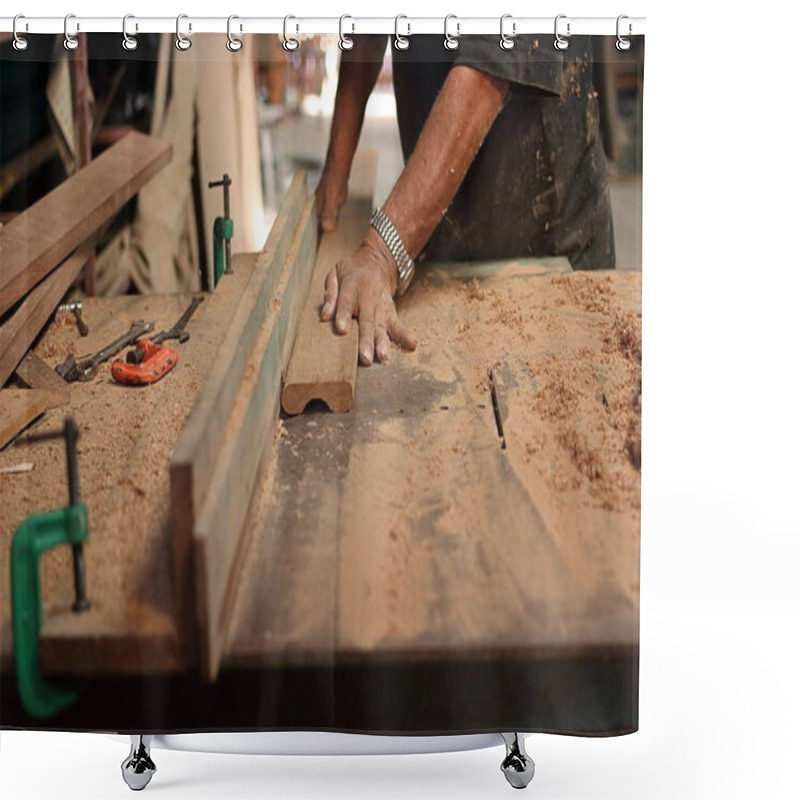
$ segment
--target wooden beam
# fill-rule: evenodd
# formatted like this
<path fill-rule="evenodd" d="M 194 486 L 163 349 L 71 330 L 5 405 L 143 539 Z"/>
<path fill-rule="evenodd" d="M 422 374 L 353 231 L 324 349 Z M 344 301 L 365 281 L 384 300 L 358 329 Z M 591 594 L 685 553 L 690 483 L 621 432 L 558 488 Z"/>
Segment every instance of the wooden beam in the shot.
<path fill-rule="evenodd" d="M 0 315 L 17 302 L 71 252 L 117 213 L 132 196 L 172 158 L 171 145 L 134 131 L 68 179 L 0 230 L 0 262 L 3 266 L 0 282 Z"/>
<path fill-rule="evenodd" d="M 245 529 L 261 460 L 278 420 L 280 376 L 289 356 L 314 262 L 317 224 L 313 196 L 307 199 L 290 252 L 282 265 L 276 263 L 273 267 L 281 272 L 280 285 L 270 306 L 272 311 L 253 346 L 244 378 L 239 386 L 224 440 L 216 461 L 213 478 L 198 513 L 194 534 L 196 580 L 199 587 L 198 601 L 201 629 L 201 666 L 204 677 L 210 681 L 216 678 L 227 641 L 227 634 L 239 581 L 234 565 L 242 566 L 238 556 L 245 544 Z"/>
<path fill-rule="evenodd" d="M 195 596 L 193 623 L 199 626 L 201 650 L 199 654 L 205 676 L 215 675 L 221 656 L 219 640 L 231 570 L 239 545 L 243 524 L 262 451 L 276 417 L 280 375 L 287 362 L 300 309 L 304 302 L 316 247 L 316 220 L 305 174 L 298 174 L 290 187 L 263 251 L 259 254 L 247 288 L 226 324 L 225 335 L 210 373 L 173 453 L 170 471 L 174 580 L 187 597 Z M 207 526 L 224 517 L 222 527 L 212 531 Z M 194 571 L 196 575 L 191 587 L 186 585 Z"/>
<path fill-rule="evenodd" d="M 29 351 L 16 368 L 15 373 L 18 379 L 29 389 L 49 391 L 53 396 L 54 405 L 64 405 L 70 402 L 70 394 L 67 382 L 37 355 L 33 351 Z"/>
<path fill-rule="evenodd" d="M 46 277 L 33 289 L 9 318 L 0 327 L 0 387 L 4 384 L 20 362 L 59 303 L 79 274 L 94 248 L 94 236 L 80 247 L 59 267 Z"/>
<path fill-rule="evenodd" d="M 0 450 L 37 417 L 46 410 L 58 404 L 57 399 L 53 397 L 49 391 L 17 389 L 5 389 L 0 392 Z"/>
<path fill-rule="evenodd" d="M 319 311 L 323 301 L 325 277 L 337 261 L 353 252 L 361 242 L 368 229 L 372 208 L 377 158 L 374 152 L 368 151 L 358 155 L 353 169 L 354 175 L 350 182 L 350 197 L 341 210 L 336 230 L 323 236 L 320 245 L 306 303 L 285 380 L 281 400 L 283 410 L 290 415 L 300 414 L 312 400 L 321 400 L 334 412 L 348 412 L 352 404 L 355 388 L 358 360 L 358 326 L 354 320 L 348 333 L 344 335 L 337 334 L 331 323 L 320 322 Z"/>

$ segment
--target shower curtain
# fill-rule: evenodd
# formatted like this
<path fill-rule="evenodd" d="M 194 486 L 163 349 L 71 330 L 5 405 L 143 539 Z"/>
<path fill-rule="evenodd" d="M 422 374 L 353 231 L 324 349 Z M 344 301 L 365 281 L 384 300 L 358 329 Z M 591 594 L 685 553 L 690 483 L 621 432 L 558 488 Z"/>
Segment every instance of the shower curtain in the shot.
<path fill-rule="evenodd" d="M 287 38 L 269 35 L 179 34 L 135 34 L 131 24 L 123 48 L 119 34 L 28 37 L 27 49 L 0 44 L 0 325 L 2 361 L 0 727 L 25 729 L 164 732 L 314 730 L 419 735 L 511 731 L 617 736 L 638 728 L 639 571 L 641 444 L 641 197 L 643 37 L 620 50 L 615 36 L 516 35 L 508 48 L 495 36 L 371 36 Z"/>

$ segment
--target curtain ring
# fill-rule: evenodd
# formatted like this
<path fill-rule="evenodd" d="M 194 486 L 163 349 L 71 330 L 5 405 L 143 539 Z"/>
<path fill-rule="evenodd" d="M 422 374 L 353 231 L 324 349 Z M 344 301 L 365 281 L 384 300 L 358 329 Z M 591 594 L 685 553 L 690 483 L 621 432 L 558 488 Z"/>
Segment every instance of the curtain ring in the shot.
<path fill-rule="evenodd" d="M 232 15 L 228 17 L 227 26 L 227 38 L 226 47 L 231 52 L 237 52 L 243 48 L 243 40 L 233 37 L 231 33 L 231 21 L 240 18 L 236 15 Z M 240 24 L 240 33 L 243 27 Z"/>
<path fill-rule="evenodd" d="M 394 45 L 396 49 L 402 51 L 407 50 L 410 46 L 410 40 L 406 37 L 410 37 L 410 23 L 407 23 L 407 32 L 406 36 L 401 36 L 399 33 L 399 21 L 402 19 L 409 19 L 406 15 L 402 14 L 395 17 L 395 38 Z"/>
<path fill-rule="evenodd" d="M 352 19 L 351 15 L 345 14 L 340 17 L 339 24 L 339 39 L 338 46 L 343 51 L 348 51 L 354 48 L 354 40 L 343 33 L 343 25 L 345 19 Z M 352 32 L 356 31 L 354 22 L 352 26 Z"/>
<path fill-rule="evenodd" d="M 179 14 L 176 19 L 176 39 L 175 44 L 176 48 L 182 51 L 188 50 L 192 44 L 191 39 L 183 36 L 180 30 L 180 24 L 182 19 L 188 18 L 188 14 Z M 189 33 L 191 33 L 192 28 L 191 21 L 189 24 Z"/>
<path fill-rule="evenodd" d="M 25 15 L 17 14 L 13 19 L 12 32 L 13 30 L 13 48 L 18 51 L 23 51 L 27 49 L 29 45 L 27 38 L 19 36 L 17 29 L 17 22 L 21 19 L 25 19 Z M 25 23 L 26 33 L 28 29 L 28 23 Z"/>
<path fill-rule="evenodd" d="M 554 30 L 555 37 L 554 44 L 556 50 L 563 51 L 569 48 L 569 37 L 571 34 L 571 25 L 568 20 L 566 28 L 567 29 L 567 33 L 566 37 L 559 33 L 558 26 L 560 19 L 567 19 L 566 15 L 560 14 L 555 17 Z"/>
<path fill-rule="evenodd" d="M 76 14 L 67 14 L 64 19 L 64 38 L 63 45 L 66 50 L 74 51 L 79 46 L 79 42 L 77 38 L 69 34 L 68 29 L 69 19 L 76 18 Z M 79 31 L 79 23 L 77 23 L 76 30 Z"/>
<path fill-rule="evenodd" d="M 283 33 L 284 40 L 282 45 L 285 50 L 290 52 L 296 50 L 300 44 L 298 40 L 289 36 L 287 29 L 289 20 L 295 20 L 296 17 L 289 15 L 284 18 Z M 299 32 L 299 26 L 297 26 L 297 32 Z"/>
<path fill-rule="evenodd" d="M 621 21 L 629 19 L 629 17 L 625 15 L 620 15 L 617 19 L 616 31 L 617 37 L 616 48 L 622 52 L 628 51 L 631 47 L 631 41 L 628 39 L 623 37 L 620 32 L 621 26 Z M 630 35 L 632 31 L 632 27 L 631 23 L 628 23 L 628 34 Z"/>
<path fill-rule="evenodd" d="M 127 21 L 130 19 L 135 19 L 134 15 L 128 14 L 123 17 L 122 30 L 123 37 L 122 46 L 125 50 L 130 51 L 136 50 L 138 46 L 138 40 L 134 37 L 129 36 L 127 32 Z M 135 29 L 138 33 L 138 22 L 135 25 Z"/>
<path fill-rule="evenodd" d="M 504 14 L 500 20 L 500 41 L 499 43 L 502 50 L 510 50 L 514 48 L 515 44 L 514 38 L 516 35 L 516 23 L 512 21 L 512 32 L 510 36 L 504 32 L 504 23 L 506 19 L 512 18 L 512 14 Z"/>
<path fill-rule="evenodd" d="M 444 39 L 443 46 L 448 50 L 454 50 L 458 48 L 459 44 L 458 38 L 460 35 L 460 22 L 457 20 L 456 27 L 456 36 L 451 36 L 448 31 L 448 23 L 450 19 L 457 19 L 457 15 L 453 14 L 449 14 L 445 17 L 444 26 Z"/>

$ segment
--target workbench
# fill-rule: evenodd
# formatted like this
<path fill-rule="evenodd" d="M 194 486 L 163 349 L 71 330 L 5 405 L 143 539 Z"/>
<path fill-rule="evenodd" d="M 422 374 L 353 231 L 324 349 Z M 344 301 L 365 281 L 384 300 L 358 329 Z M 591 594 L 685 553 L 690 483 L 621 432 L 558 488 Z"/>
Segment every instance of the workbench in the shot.
<path fill-rule="evenodd" d="M 420 340 L 415 353 L 393 351 L 391 364 L 359 368 L 354 407 L 345 415 L 313 407 L 298 417 L 282 417 L 262 457 L 259 483 L 249 511 L 240 577 L 218 681 L 204 684 L 183 661 L 168 576 L 171 566 L 164 485 L 174 429 L 186 415 L 214 356 L 214 342 L 190 341 L 174 374 L 146 389 L 122 388 L 106 377 L 73 389 L 70 407 L 86 438 L 79 456 L 91 531 L 86 549 L 90 599 L 98 621 L 97 640 L 113 633 L 116 645 L 95 651 L 85 636 L 71 642 L 69 554 L 61 553 L 43 565 L 46 619 L 40 654 L 46 673 L 93 675 L 90 689 L 77 705 L 38 727 L 116 727 L 121 714 L 145 729 L 254 729 L 268 717 L 277 726 L 369 730 L 371 720 L 392 721 L 397 732 L 447 730 L 450 718 L 470 731 L 511 725 L 518 691 L 540 699 L 540 729 L 592 730 L 596 720 L 618 720 L 611 733 L 635 729 L 638 642 L 639 446 L 636 437 L 641 401 L 641 344 L 626 326 L 640 319 L 640 273 L 573 274 L 563 258 L 520 261 L 425 267 L 399 306 L 402 319 Z M 7 497 L 9 482 L 3 479 L 3 559 L 14 527 L 32 510 L 63 505 L 63 480 L 57 445 L 38 445 L 36 491 Z M 157 314 L 166 326 L 180 315 L 186 296 L 87 300 L 85 315 L 98 337 L 136 317 Z M 42 357 L 55 364 L 78 337 L 63 320 L 36 345 Z M 8 597 L 2 593 L 3 689 L 8 689 Z M 3 725 L 31 724 L 5 691 Z M 88 411 L 99 406 L 114 411 L 101 425 Z M 43 425 L 57 427 L 66 409 L 53 412 Z M 0 467 L 19 457 L 0 452 Z M 115 603 L 127 591 L 134 601 Z"/>

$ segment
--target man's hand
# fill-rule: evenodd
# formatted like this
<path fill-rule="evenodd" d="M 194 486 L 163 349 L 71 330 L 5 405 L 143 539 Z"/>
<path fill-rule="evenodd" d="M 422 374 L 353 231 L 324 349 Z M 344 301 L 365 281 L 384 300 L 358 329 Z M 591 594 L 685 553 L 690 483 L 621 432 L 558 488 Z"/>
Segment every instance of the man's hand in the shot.
<path fill-rule="evenodd" d="M 362 364 L 370 365 L 375 357 L 382 363 L 389 363 L 390 341 L 394 341 L 405 349 L 413 351 L 416 347 L 416 341 L 399 320 L 393 300 L 398 278 L 397 268 L 386 246 L 374 230 L 370 229 L 364 242 L 354 254 L 340 261 L 326 276 L 325 297 L 320 317 L 324 321 L 335 319 L 335 330 L 342 335 L 348 331 L 353 315 L 359 318 L 359 357 Z"/>
<path fill-rule="evenodd" d="M 329 160 L 326 164 L 316 191 L 316 204 L 319 226 L 321 232 L 328 232 L 335 231 L 339 210 L 347 198 L 348 165 L 341 166 Z"/>

